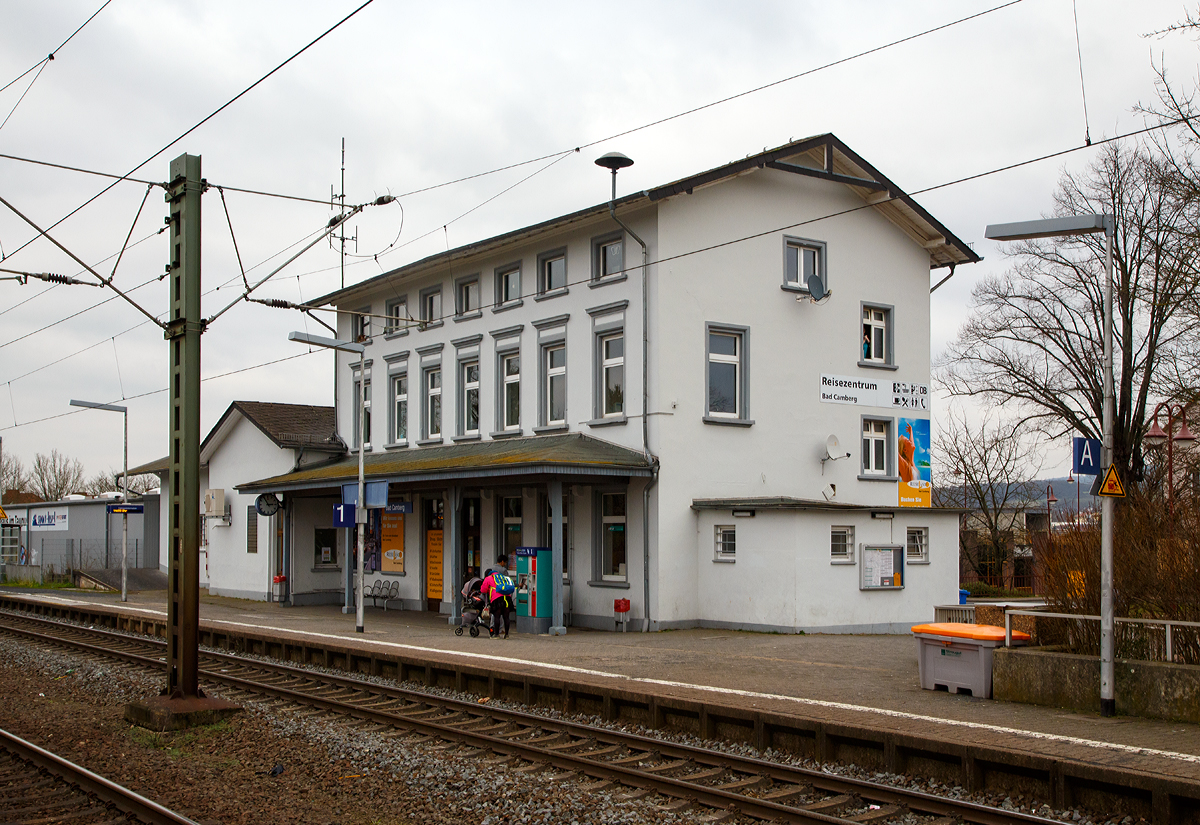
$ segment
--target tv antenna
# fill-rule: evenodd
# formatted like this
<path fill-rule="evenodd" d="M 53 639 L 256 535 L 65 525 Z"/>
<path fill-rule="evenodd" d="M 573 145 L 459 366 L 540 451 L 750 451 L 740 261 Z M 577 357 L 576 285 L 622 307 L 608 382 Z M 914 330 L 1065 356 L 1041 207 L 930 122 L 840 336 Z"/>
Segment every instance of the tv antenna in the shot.
<path fill-rule="evenodd" d="M 340 244 L 340 277 L 341 288 L 345 289 L 345 275 L 346 243 L 351 240 L 354 244 L 355 255 L 358 251 L 357 242 L 357 225 L 352 236 L 346 236 L 345 231 L 345 223 L 343 223 L 339 234 L 328 236 L 331 249 L 334 240 L 338 240 Z M 335 195 L 331 183 L 331 197 L 330 202 L 331 210 L 336 209 L 344 216 L 346 212 L 345 173 L 345 139 L 343 136 L 341 143 L 340 193 Z"/>

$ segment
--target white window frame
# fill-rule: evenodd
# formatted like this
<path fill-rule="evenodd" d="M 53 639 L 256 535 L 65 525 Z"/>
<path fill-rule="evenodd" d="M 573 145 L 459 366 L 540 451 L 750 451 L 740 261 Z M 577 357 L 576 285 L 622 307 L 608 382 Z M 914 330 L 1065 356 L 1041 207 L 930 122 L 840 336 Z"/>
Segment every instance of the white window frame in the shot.
<path fill-rule="evenodd" d="M 894 308 L 887 305 L 861 302 L 862 336 L 859 340 L 859 366 L 876 368 L 895 369 L 894 350 L 895 331 L 894 326 Z"/>
<path fill-rule="evenodd" d="M 519 262 L 495 268 L 496 291 L 495 310 L 516 306 L 522 304 L 521 266 Z M 508 289 L 511 283 L 513 290 Z M 508 280 L 512 275 L 512 281 Z"/>
<path fill-rule="evenodd" d="M 855 527 L 846 525 L 833 525 L 830 530 L 830 564 L 855 564 Z M 835 549 L 834 539 L 839 535 L 843 537 L 845 545 L 844 552 L 838 553 Z"/>
<path fill-rule="evenodd" d="M 459 425 L 460 435 L 467 436 L 479 435 L 480 407 L 480 380 L 480 359 L 472 359 L 461 362 L 459 369 L 462 404 Z M 468 417 L 471 406 L 472 395 L 474 399 L 474 406 L 476 419 L 474 428 L 470 427 Z M 470 372 L 472 368 L 476 371 L 474 381 L 470 380 Z"/>
<path fill-rule="evenodd" d="M 599 407 L 599 418 L 620 418 L 626 416 L 625 405 L 625 392 L 627 373 L 625 366 L 625 336 L 623 329 L 615 332 L 600 335 L 598 353 L 600 359 L 598 379 Z M 609 410 L 608 379 L 610 371 L 615 369 L 620 370 L 620 382 L 621 398 L 619 409 Z M 607 356 L 608 344 L 615 340 L 621 340 L 621 355 L 612 357 Z"/>
<path fill-rule="evenodd" d="M 600 581 L 628 582 L 629 561 L 630 557 L 628 534 L 628 506 L 629 498 L 626 492 L 602 492 L 599 494 L 600 538 L 598 543 L 600 572 Z M 608 573 L 610 566 L 606 558 L 607 550 L 605 546 L 604 538 L 608 531 L 608 526 L 618 524 L 623 526 L 622 532 L 625 539 L 626 562 L 625 575 Z M 604 506 L 606 499 L 617 496 L 623 498 L 625 503 L 624 515 L 616 516 L 606 516 Z"/>
<path fill-rule="evenodd" d="M 21 525 L 17 524 L 0 525 L 0 563 L 15 565 L 19 563 Z M 206 519 L 200 518 L 201 525 L 206 523 Z"/>
<path fill-rule="evenodd" d="M 708 322 L 705 327 L 704 347 L 705 355 L 705 379 L 704 422 L 709 423 L 748 426 L 754 423 L 749 417 L 749 327 Z M 737 396 L 734 400 L 734 411 L 713 411 L 712 406 L 712 367 L 718 364 L 731 364 L 736 370 L 734 383 Z M 711 344 L 713 336 L 732 337 L 736 342 L 735 355 L 712 352 Z"/>
<path fill-rule="evenodd" d="M 521 356 L 520 351 L 502 352 L 499 357 L 501 394 L 500 403 L 502 427 L 501 431 L 519 431 L 521 426 L 520 391 L 521 368 L 520 363 Z M 508 394 L 511 387 L 515 387 L 516 397 L 516 420 L 509 420 Z M 516 361 L 516 374 L 510 374 L 508 370 L 509 361 Z"/>
<path fill-rule="evenodd" d="M 929 554 L 929 528 L 921 526 L 909 526 L 906 530 L 906 564 L 926 564 L 930 563 Z"/>
<path fill-rule="evenodd" d="M 892 447 L 894 438 L 894 424 L 892 419 L 863 416 L 860 429 L 862 442 L 860 461 L 860 478 L 875 479 L 890 479 L 893 473 Z M 880 445 L 882 443 L 882 467 L 876 465 L 879 459 Z"/>
<path fill-rule="evenodd" d="M 407 334 L 408 315 L 407 310 L 407 296 L 387 302 L 386 307 L 385 335 L 390 336 Z"/>
<path fill-rule="evenodd" d="M 542 400 L 542 425 L 548 427 L 567 426 L 567 352 L 565 342 L 557 342 L 542 346 L 543 395 Z M 552 418 L 552 388 L 555 378 L 562 377 L 563 409 L 563 417 L 559 419 Z M 551 367 L 551 361 L 552 353 L 562 350 L 563 355 L 561 367 Z"/>
<path fill-rule="evenodd" d="M 595 286 L 607 283 L 623 280 L 627 277 L 625 262 L 625 240 L 623 230 L 592 238 L 592 266 L 591 285 Z M 620 250 L 621 264 L 620 268 L 614 272 L 608 272 L 608 263 L 606 250 L 613 246 Z"/>
<path fill-rule="evenodd" d="M 371 450 L 372 419 L 371 414 L 371 378 L 356 377 L 354 381 L 354 400 L 353 419 L 354 445 L 357 450 L 360 438 L 362 438 L 364 450 Z M 360 431 L 360 424 L 365 431 L 365 439 Z M 365 414 L 360 413 L 360 403 L 365 412 Z M 365 400 L 362 394 L 365 385 Z"/>
<path fill-rule="evenodd" d="M 499 515 L 500 529 L 498 533 L 496 556 L 508 553 L 507 540 L 510 525 L 517 525 L 522 536 L 518 541 L 519 546 L 523 538 L 523 497 L 519 495 L 510 495 L 508 496 L 497 496 L 497 511 Z M 516 516 L 508 516 L 506 502 L 515 500 L 518 504 Z M 514 564 L 514 560 L 510 558 L 507 564 Z"/>
<path fill-rule="evenodd" d="M 561 501 L 562 513 L 563 545 L 563 582 L 569 582 L 569 576 L 571 541 L 571 534 L 569 524 L 571 494 L 564 490 Z M 549 496 L 543 492 L 540 496 L 540 504 L 545 514 L 543 546 L 552 548 L 553 534 L 553 514 L 550 507 Z"/>
<path fill-rule="evenodd" d="M 352 314 L 353 324 L 353 333 L 352 340 L 368 344 L 371 340 L 371 307 L 367 306 L 359 309 Z"/>
<path fill-rule="evenodd" d="M 736 562 L 736 525 L 714 525 L 714 562 Z"/>
<path fill-rule="evenodd" d="M 393 444 L 406 444 L 408 431 L 408 408 L 409 388 L 407 372 L 390 377 L 393 397 Z"/>
<path fill-rule="evenodd" d="M 420 294 L 420 321 L 422 328 L 428 328 L 440 325 L 442 321 L 442 286 L 438 286 L 422 290 Z"/>
<path fill-rule="evenodd" d="M 460 279 L 455 283 L 456 317 L 461 318 L 469 316 L 474 317 L 481 313 L 480 280 L 478 274 Z"/>
<path fill-rule="evenodd" d="M 794 291 L 809 292 L 809 287 L 804 262 L 806 253 L 811 253 L 814 264 L 810 275 L 814 275 L 827 286 L 826 275 L 826 255 L 827 247 L 824 242 L 810 239 L 784 236 L 784 247 L 783 288 Z M 790 277 L 794 274 L 795 278 Z"/>
<path fill-rule="evenodd" d="M 558 295 L 568 291 L 568 274 L 566 248 L 562 248 L 539 254 L 538 259 L 538 296 Z M 562 261 L 562 284 L 558 286 L 550 286 L 550 268 L 552 264 Z"/>
<path fill-rule="evenodd" d="M 443 426 L 444 415 L 442 370 L 440 366 L 435 366 L 424 369 L 424 387 L 425 391 L 424 420 L 425 435 L 426 439 L 441 439 L 443 435 Z M 437 416 L 434 415 L 434 402 L 435 398 L 437 402 Z M 435 432 L 434 428 L 435 419 L 437 428 Z"/>

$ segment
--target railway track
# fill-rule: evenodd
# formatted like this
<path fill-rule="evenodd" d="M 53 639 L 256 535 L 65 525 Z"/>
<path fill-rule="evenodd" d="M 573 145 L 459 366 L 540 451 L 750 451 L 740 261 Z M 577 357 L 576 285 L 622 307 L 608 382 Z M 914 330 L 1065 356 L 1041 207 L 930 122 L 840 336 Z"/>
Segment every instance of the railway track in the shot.
<path fill-rule="evenodd" d="M 10 733 L 0 729 L 0 822 L 68 822 L 86 825 L 141 823 L 145 825 L 197 825 L 194 821 L 173 812 L 133 792 Z"/>
<path fill-rule="evenodd" d="M 367 730 L 422 743 L 443 742 L 478 751 L 479 757 L 524 775 L 541 774 L 540 781 L 579 781 L 587 791 L 621 787 L 627 798 L 643 799 L 665 811 L 696 809 L 697 820 L 712 822 L 766 821 L 870 825 L 956 825 L 1047 825 L 1054 820 L 733 754 L 495 706 L 473 699 L 459 699 L 220 652 L 200 651 L 201 679 L 205 687 L 236 701 L 272 701 L 302 708 L 303 713 L 355 720 Z M 0 629 L 43 645 L 64 646 L 97 658 L 114 659 L 157 671 L 163 667 L 165 642 L 31 617 L 0 614 Z"/>

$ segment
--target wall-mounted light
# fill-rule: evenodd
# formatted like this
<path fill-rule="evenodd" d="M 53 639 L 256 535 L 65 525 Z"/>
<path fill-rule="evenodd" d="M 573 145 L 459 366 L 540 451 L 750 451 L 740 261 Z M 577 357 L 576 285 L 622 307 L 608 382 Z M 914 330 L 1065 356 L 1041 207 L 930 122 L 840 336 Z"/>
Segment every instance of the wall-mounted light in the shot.
<path fill-rule="evenodd" d="M 895 513 L 891 511 L 871 511 L 871 518 L 874 519 L 890 520 L 894 519 Z"/>
<path fill-rule="evenodd" d="M 736 518 L 741 517 L 755 517 L 756 511 L 751 509 L 744 509 L 740 510 L 736 509 L 732 511 L 732 516 Z"/>

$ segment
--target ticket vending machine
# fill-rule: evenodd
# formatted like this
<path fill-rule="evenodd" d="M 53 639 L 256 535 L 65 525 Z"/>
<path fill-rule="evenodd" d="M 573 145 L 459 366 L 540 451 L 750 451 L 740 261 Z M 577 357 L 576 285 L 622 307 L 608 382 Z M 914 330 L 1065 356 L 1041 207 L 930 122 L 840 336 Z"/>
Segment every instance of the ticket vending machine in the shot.
<path fill-rule="evenodd" d="M 517 560 L 516 605 L 517 618 L 516 631 L 524 633 L 544 634 L 549 631 L 553 611 L 552 549 L 547 547 L 518 547 L 516 551 Z"/>

